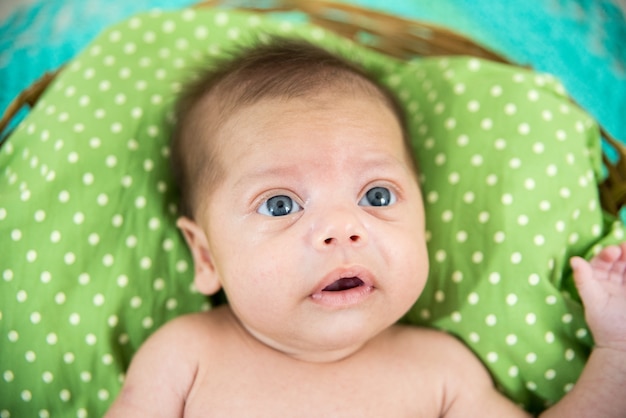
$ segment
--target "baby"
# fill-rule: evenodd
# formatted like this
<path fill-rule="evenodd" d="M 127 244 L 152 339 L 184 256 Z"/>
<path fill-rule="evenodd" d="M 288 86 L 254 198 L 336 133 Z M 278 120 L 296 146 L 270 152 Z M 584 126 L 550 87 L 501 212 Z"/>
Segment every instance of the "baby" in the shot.
<path fill-rule="evenodd" d="M 340 417 L 528 417 L 526 413 L 497 392 L 486 369 L 470 350 L 450 335 L 438 331 L 394 324 L 419 297 L 428 275 L 423 204 L 401 109 L 390 93 L 355 66 L 304 42 L 279 39 L 248 49 L 189 85 L 180 99 L 172 149 L 174 166 L 182 195 L 183 216 L 177 221 L 194 258 L 196 287 L 207 296 L 224 289 L 228 303 L 210 311 L 177 318 L 158 330 L 138 351 L 128 371 L 122 391 L 107 416 L 150 417 L 262 416 Z M 626 357 L 626 245 L 604 249 L 590 264 L 579 257 L 572 260 L 576 280 L 597 345 L 575 388 L 541 416 L 576 417 L 625 417 Z"/>

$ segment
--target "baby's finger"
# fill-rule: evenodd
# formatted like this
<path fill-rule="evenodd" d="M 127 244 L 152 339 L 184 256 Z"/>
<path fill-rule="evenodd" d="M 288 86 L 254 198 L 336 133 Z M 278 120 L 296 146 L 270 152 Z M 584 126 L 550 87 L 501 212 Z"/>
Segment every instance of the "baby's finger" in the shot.
<path fill-rule="evenodd" d="M 618 246 L 616 245 L 609 246 L 601 250 L 590 262 L 593 276 L 596 280 L 603 281 L 608 281 L 620 284 L 624 282 L 626 271 L 626 245 L 623 243 Z"/>
<path fill-rule="evenodd" d="M 597 256 L 592 259 L 592 265 L 594 262 L 603 263 L 609 263 L 613 262 L 617 260 L 621 257 L 625 257 L 625 252 L 622 246 L 611 245 L 604 248 L 597 254 Z"/>

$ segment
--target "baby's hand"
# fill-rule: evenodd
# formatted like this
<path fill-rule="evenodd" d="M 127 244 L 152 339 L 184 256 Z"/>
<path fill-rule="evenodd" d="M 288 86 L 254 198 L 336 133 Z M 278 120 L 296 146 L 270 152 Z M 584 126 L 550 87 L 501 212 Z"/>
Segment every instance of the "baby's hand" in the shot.
<path fill-rule="evenodd" d="M 605 248 L 589 262 L 579 257 L 573 257 L 570 262 L 574 272 L 574 279 L 585 308 L 585 317 L 594 337 L 596 346 L 614 348 L 626 351 L 626 242 L 616 246 L 610 246 Z"/>

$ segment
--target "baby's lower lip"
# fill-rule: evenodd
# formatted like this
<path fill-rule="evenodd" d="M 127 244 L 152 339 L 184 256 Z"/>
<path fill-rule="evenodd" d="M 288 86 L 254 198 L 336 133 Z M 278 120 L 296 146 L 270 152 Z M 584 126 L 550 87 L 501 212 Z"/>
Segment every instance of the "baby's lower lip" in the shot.
<path fill-rule="evenodd" d="M 358 304 L 364 301 L 372 294 L 375 289 L 373 286 L 368 286 L 362 283 L 360 285 L 348 288 L 344 290 L 324 290 L 314 293 L 310 296 L 311 300 L 320 305 L 335 308 L 347 308 Z"/>

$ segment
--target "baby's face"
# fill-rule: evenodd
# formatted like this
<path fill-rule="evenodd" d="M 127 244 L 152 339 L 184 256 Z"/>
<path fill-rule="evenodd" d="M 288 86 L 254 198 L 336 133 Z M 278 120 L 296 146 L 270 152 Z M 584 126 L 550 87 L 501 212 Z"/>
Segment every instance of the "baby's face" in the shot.
<path fill-rule="evenodd" d="M 386 106 L 370 96 L 348 97 L 327 94 L 317 98 L 281 100 L 267 99 L 238 111 L 226 122 L 218 137 L 222 146 L 220 158 L 226 170 L 224 180 L 210 196 L 197 220 L 206 235 L 214 272 L 226 292 L 232 309 L 249 332 L 264 343 L 298 358 L 314 361 L 329 361 L 349 355 L 404 314 L 415 301 L 424 286 L 428 268 L 424 231 L 424 214 L 421 196 L 403 144 L 402 133 L 396 118 Z"/>

